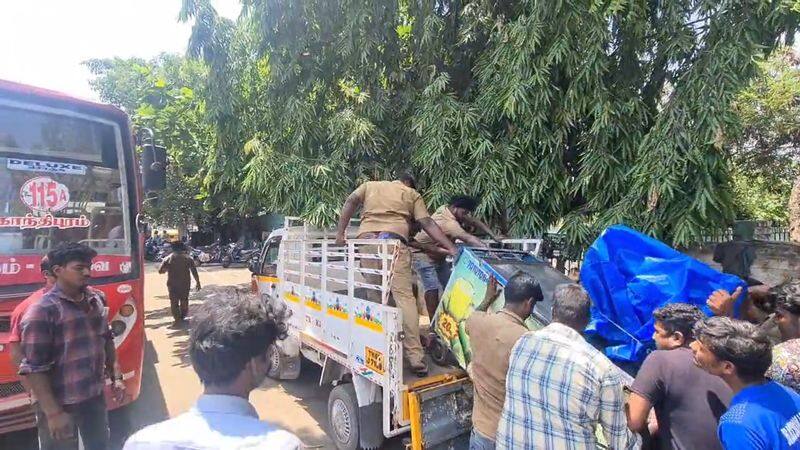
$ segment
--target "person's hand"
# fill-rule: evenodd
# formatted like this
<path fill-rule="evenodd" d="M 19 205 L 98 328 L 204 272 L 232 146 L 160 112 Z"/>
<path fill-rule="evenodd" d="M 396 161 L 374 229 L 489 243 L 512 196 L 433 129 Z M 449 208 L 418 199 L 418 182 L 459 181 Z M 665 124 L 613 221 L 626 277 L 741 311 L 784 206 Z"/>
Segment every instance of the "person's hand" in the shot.
<path fill-rule="evenodd" d="M 74 425 L 71 416 L 62 410 L 55 413 L 46 415 L 48 428 L 53 440 L 59 441 L 74 438 Z"/>
<path fill-rule="evenodd" d="M 503 234 L 498 234 L 494 236 L 493 235 L 493 240 L 499 243 L 502 243 L 503 239 L 504 240 L 509 238 L 505 235 Z"/>
<path fill-rule="evenodd" d="M 741 287 L 737 287 L 733 294 L 723 289 L 716 290 L 710 295 L 706 302 L 707 305 L 716 316 L 733 316 L 733 308 L 737 300 L 743 291 Z"/>
<path fill-rule="evenodd" d="M 499 296 L 500 291 L 500 287 L 498 282 L 494 275 L 490 275 L 488 284 L 487 289 L 486 296 L 490 298 L 495 299 Z"/>
<path fill-rule="evenodd" d="M 112 384 L 112 391 L 114 400 L 118 403 L 120 403 L 125 399 L 126 391 L 126 387 L 123 381 L 117 378 Z"/>
<path fill-rule="evenodd" d="M 344 235 L 342 234 L 337 234 L 335 241 L 335 244 L 338 246 L 343 246 L 346 244 L 346 240 Z"/>

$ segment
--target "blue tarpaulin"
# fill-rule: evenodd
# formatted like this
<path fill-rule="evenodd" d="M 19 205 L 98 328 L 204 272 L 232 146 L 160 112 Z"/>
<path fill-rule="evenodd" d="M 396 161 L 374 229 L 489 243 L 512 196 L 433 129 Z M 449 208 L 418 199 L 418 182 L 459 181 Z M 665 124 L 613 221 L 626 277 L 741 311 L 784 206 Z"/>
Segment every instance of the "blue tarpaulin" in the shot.
<path fill-rule="evenodd" d="M 605 230 L 586 252 L 580 276 L 582 284 L 593 301 L 592 320 L 586 331 L 591 335 L 596 335 L 606 342 L 605 354 L 614 360 L 637 362 L 642 361 L 652 343 L 653 326 L 652 311 L 668 303 L 684 302 L 698 305 L 706 314 L 712 315 L 706 304 L 707 297 L 716 289 L 725 289 L 732 293 L 738 286 L 747 287 L 739 277 L 722 273 L 697 260 L 674 249 L 661 242 L 622 225 L 616 225 Z"/>

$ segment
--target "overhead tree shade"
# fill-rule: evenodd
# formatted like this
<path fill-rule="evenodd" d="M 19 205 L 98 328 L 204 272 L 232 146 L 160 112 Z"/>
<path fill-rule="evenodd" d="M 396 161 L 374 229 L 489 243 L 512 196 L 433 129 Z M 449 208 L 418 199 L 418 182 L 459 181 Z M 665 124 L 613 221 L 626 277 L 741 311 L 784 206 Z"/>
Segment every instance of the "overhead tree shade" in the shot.
<path fill-rule="evenodd" d="M 204 60 L 209 69 L 206 109 L 216 131 L 216 142 L 207 164 L 204 183 L 208 192 L 232 192 L 240 208 L 257 207 L 304 217 L 320 225 L 332 224 L 346 195 L 365 179 L 389 178 L 401 170 L 414 169 L 420 176 L 421 191 L 432 209 L 457 192 L 481 196 L 478 213 L 498 225 L 508 225 L 512 234 L 530 234 L 558 224 L 573 244 L 587 244 L 605 225 L 622 222 L 681 245 L 698 238 L 704 229 L 721 226 L 734 218 L 725 141 L 737 121 L 730 103 L 756 71 L 756 61 L 793 33 L 798 19 L 791 2 L 684 0 L 661 2 L 600 1 L 554 2 L 547 0 L 490 1 L 244 0 L 242 17 L 235 23 L 219 17 L 207 0 L 184 0 L 181 18 L 194 24 L 188 53 Z"/>

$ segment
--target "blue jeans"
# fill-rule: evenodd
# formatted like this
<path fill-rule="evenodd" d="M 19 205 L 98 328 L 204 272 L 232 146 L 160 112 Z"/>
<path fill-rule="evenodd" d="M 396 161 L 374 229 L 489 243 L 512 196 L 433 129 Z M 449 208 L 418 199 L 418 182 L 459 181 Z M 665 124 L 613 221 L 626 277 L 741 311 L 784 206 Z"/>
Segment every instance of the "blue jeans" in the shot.
<path fill-rule="evenodd" d="M 473 428 L 470 438 L 469 450 L 495 450 L 495 441 L 484 436 Z"/>
<path fill-rule="evenodd" d="M 412 265 L 414 270 L 419 278 L 423 292 L 438 290 L 440 295 L 443 293 L 444 287 L 449 279 L 450 273 L 450 268 L 448 264 L 445 260 L 440 261 L 433 261 L 430 257 L 423 253 L 416 252 L 412 254 Z"/>

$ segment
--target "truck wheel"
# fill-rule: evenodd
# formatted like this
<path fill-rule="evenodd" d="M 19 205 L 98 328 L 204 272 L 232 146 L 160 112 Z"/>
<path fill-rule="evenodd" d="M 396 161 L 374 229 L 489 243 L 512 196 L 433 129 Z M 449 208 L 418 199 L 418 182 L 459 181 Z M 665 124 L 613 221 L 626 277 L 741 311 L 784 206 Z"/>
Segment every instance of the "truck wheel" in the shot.
<path fill-rule="evenodd" d="M 369 414 L 360 414 L 354 387 L 350 382 L 336 386 L 330 393 L 328 403 L 328 418 L 330 434 L 338 450 L 371 450 L 381 448 L 383 442 L 382 425 L 380 409 L 376 412 L 371 410 Z M 369 445 L 362 445 L 361 438 L 361 433 L 372 437 Z M 375 436 L 381 436 L 377 440 Z"/>
<path fill-rule="evenodd" d="M 437 335 L 435 339 L 431 343 L 428 349 L 429 354 L 435 363 L 445 367 L 457 364 L 457 362 L 451 351 L 448 349 Z"/>
<path fill-rule="evenodd" d="M 267 360 L 270 365 L 269 370 L 267 376 L 275 380 L 280 380 L 281 366 L 282 362 L 281 360 L 280 351 L 277 346 L 273 343 L 268 347 L 267 354 Z"/>

